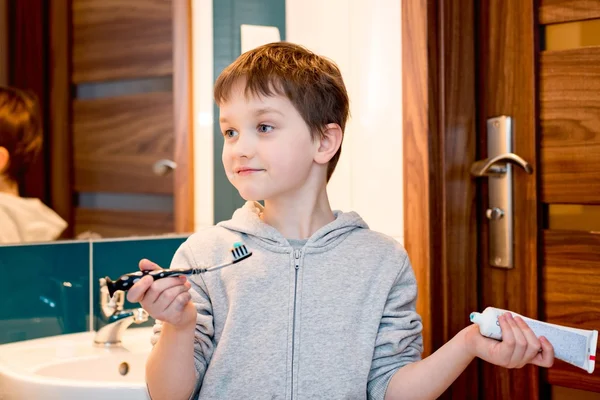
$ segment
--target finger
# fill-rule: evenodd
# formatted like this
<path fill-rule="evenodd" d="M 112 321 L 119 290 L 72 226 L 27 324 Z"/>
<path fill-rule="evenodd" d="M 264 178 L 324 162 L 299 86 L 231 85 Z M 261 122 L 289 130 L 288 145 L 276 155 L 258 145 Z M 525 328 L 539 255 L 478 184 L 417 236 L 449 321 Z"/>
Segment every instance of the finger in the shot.
<path fill-rule="evenodd" d="M 542 367 L 549 368 L 553 366 L 555 356 L 554 351 L 552 344 L 543 336 L 539 338 L 540 340 L 542 351 L 530 362 L 533 364 Z"/>
<path fill-rule="evenodd" d="M 145 276 L 137 282 L 131 287 L 127 293 L 127 300 L 133 303 L 142 302 L 152 284 L 153 284 L 154 280 L 151 276 Z"/>
<path fill-rule="evenodd" d="M 508 313 L 504 313 L 498 317 L 499 324 L 502 332 L 502 340 L 496 348 L 499 354 L 500 361 L 502 366 L 509 367 L 516 344 L 515 339 L 514 333 L 511 327 L 508 322 Z"/>
<path fill-rule="evenodd" d="M 190 286 L 189 282 L 186 280 L 185 276 L 179 276 L 175 277 L 169 277 L 156 280 L 148 290 L 146 293 L 144 300 L 144 303 L 150 306 L 158 301 L 163 292 L 177 286 L 185 285 Z"/>
<path fill-rule="evenodd" d="M 542 348 L 540 341 L 535 334 L 527 324 L 521 317 L 518 316 L 514 318 L 517 325 L 521 330 L 527 342 L 527 344 L 524 356 L 525 359 L 523 365 L 530 362 L 534 358 L 536 357 Z"/>
<path fill-rule="evenodd" d="M 180 294 L 173 300 L 169 306 L 165 311 L 165 314 L 172 315 L 181 313 L 189 302 L 191 301 L 191 294 L 187 291 Z"/>
<path fill-rule="evenodd" d="M 139 263 L 139 269 L 143 271 L 146 270 L 152 270 L 161 269 L 161 267 L 157 264 L 147 259 L 141 259 Z"/>
<path fill-rule="evenodd" d="M 155 308 L 159 310 L 159 313 L 163 313 L 167 310 L 180 294 L 189 292 L 189 287 L 185 285 L 179 285 L 170 288 L 162 292 L 158 299 L 154 303 Z"/>
<path fill-rule="evenodd" d="M 514 334 L 508 322 L 507 317 L 507 312 L 498 317 L 499 324 L 502 332 L 502 343 L 511 348 L 511 355 L 512 353 L 512 349 L 515 345 L 515 339 Z"/>
<path fill-rule="evenodd" d="M 497 318 L 498 324 L 501 330 L 501 341 L 494 341 L 495 343 L 489 347 L 489 356 L 493 363 L 502 366 L 507 366 L 511 358 L 514 345 L 514 337 L 510 328 L 506 321 L 506 316 L 501 314 Z"/>
<path fill-rule="evenodd" d="M 513 352 L 510 363 L 510 367 L 519 367 L 525 364 L 523 360 L 527 347 L 527 341 L 521 329 L 517 325 L 511 313 L 507 313 L 507 320 L 508 324 L 512 330 L 515 340 L 515 344 Z"/>

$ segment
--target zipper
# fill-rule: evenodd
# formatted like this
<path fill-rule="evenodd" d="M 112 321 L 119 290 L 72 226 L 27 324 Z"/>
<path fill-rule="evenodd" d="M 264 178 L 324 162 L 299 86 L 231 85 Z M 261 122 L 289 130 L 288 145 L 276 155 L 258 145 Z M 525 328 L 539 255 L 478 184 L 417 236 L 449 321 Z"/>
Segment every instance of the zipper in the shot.
<path fill-rule="evenodd" d="M 296 249 L 294 250 L 295 264 L 295 271 L 294 294 L 293 314 L 292 333 L 292 339 L 291 374 L 291 400 L 293 400 L 294 394 L 293 395 L 294 381 L 294 364 L 295 342 L 295 336 L 296 314 L 296 304 L 297 294 L 298 276 L 299 268 L 300 250 Z"/>

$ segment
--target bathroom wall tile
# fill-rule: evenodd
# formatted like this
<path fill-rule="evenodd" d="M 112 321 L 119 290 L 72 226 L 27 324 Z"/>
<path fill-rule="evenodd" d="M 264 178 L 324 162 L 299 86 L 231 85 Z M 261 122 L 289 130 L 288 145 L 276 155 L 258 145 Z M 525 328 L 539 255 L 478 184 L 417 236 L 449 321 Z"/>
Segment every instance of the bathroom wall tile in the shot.
<path fill-rule="evenodd" d="M 90 244 L 86 241 L 62 241 L 59 242 L 25 245 L 10 245 L 0 246 L 0 269 L 2 276 L 0 283 L 0 292 L 2 296 L 0 311 L 0 343 L 5 343 L 61 334 L 80 332 L 88 330 L 89 310 L 89 266 Z"/>
<path fill-rule="evenodd" d="M 93 275 L 92 282 L 92 298 L 94 313 L 94 330 L 106 324 L 100 310 L 99 289 L 99 279 L 108 276 L 113 280 L 126 273 L 137 271 L 139 261 L 143 258 L 150 259 L 164 268 L 168 268 L 172 258 L 179 246 L 186 240 L 188 236 L 172 236 L 166 238 L 162 237 L 152 238 L 139 238 L 123 240 L 118 239 L 112 240 L 92 240 Z M 126 299 L 124 309 L 129 309 L 141 307 L 138 303 L 130 303 Z M 155 322 L 151 318 L 148 322 L 136 326 L 150 326 Z"/>

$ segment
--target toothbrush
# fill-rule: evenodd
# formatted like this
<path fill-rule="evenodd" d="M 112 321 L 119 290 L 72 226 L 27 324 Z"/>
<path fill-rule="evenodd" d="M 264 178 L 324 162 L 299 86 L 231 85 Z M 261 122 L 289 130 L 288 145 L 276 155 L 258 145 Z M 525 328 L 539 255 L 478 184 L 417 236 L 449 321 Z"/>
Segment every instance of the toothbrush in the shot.
<path fill-rule="evenodd" d="M 237 263 L 251 256 L 252 254 L 243 243 L 235 242 L 231 250 L 232 260 L 219 265 L 207 268 L 183 268 L 163 269 L 139 271 L 123 275 L 113 282 L 108 276 L 104 278 L 111 298 L 117 290 L 125 291 L 129 290 L 134 284 L 145 276 L 150 275 L 155 280 L 167 277 L 174 277 L 184 275 L 191 275 L 214 271 Z"/>

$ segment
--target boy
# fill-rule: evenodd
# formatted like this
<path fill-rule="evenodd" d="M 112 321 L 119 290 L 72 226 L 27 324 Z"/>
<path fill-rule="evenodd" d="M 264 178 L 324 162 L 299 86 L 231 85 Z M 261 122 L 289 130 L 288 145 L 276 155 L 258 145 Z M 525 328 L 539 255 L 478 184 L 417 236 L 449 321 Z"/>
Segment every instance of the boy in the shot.
<path fill-rule="evenodd" d="M 155 346 L 147 362 L 146 378 L 152 399 L 204 398 L 209 399 L 361 399 L 434 398 L 440 395 L 477 355 L 490 362 L 512 368 L 532 363 L 549 367 L 553 359 L 552 346 L 544 339 L 538 340 L 522 320 L 502 319 L 503 343 L 482 337 L 472 324 L 431 356 L 422 360 L 421 318 L 415 313 L 416 281 L 405 250 L 393 239 L 372 231 L 356 213 L 332 212 L 325 188 L 338 160 L 349 107 L 346 91 L 337 66 L 301 47 L 287 43 L 272 43 L 247 52 L 222 72 L 215 85 L 215 99 L 220 108 L 220 124 L 224 137 L 223 162 L 228 178 L 248 203 L 234 213 L 232 219 L 192 235 L 179 249 L 172 262 L 173 267 L 214 265 L 224 261 L 233 242 L 242 241 L 254 252 L 252 257 L 234 266 L 190 278 L 142 279 L 129 291 L 129 301 L 139 301 L 156 320 Z M 158 268 L 146 259 L 139 264 L 142 270 Z M 264 200 L 263 206 L 253 201 Z"/>
<path fill-rule="evenodd" d="M 44 205 L 38 198 L 24 198 L 19 196 L 19 183 L 25 176 L 26 172 L 41 150 L 42 144 L 42 128 L 37 101 L 33 95 L 14 88 L 0 86 L 0 243 L 11 243 L 55 240 L 67 226 L 66 222 L 51 209 Z"/>

